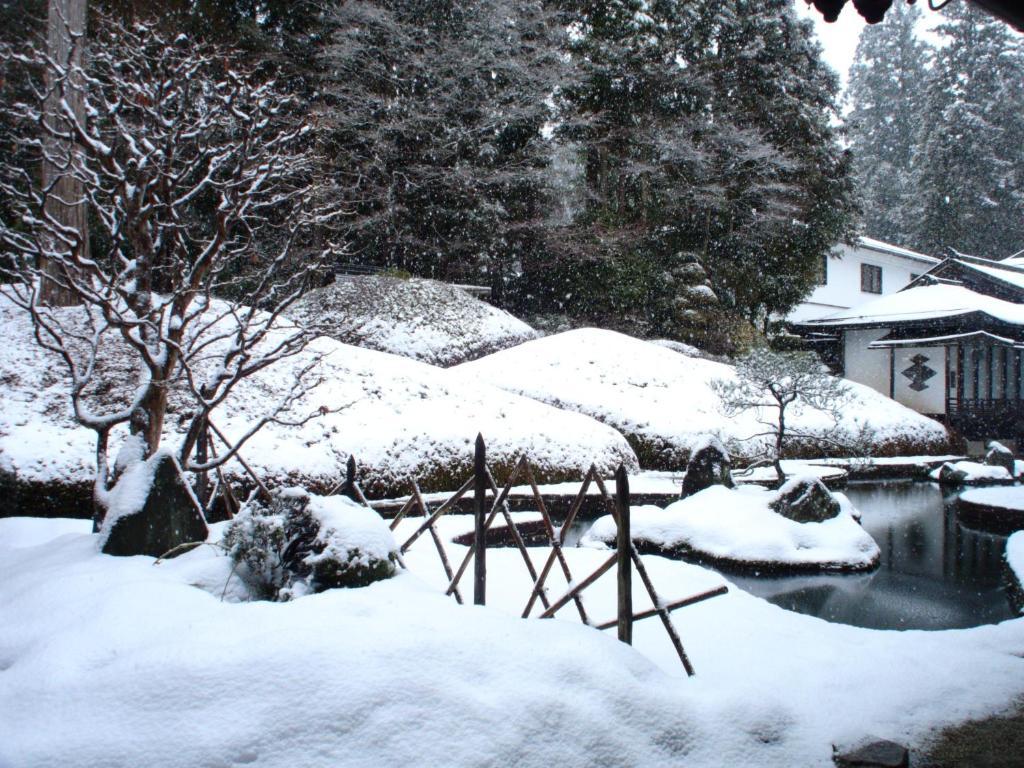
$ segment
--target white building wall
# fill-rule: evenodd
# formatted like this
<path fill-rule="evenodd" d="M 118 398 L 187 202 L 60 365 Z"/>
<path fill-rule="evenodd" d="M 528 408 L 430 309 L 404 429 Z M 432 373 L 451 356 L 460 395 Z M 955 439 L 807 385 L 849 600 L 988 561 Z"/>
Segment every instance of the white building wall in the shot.
<path fill-rule="evenodd" d="M 840 310 L 859 305 L 878 296 L 895 292 L 903 288 L 916 276 L 928 271 L 938 260 L 930 261 L 914 259 L 907 256 L 861 246 L 854 248 L 844 245 L 836 249 L 834 256 L 827 259 L 826 282 L 815 289 L 810 296 L 787 316 L 788 321 L 795 322 L 822 318 Z M 861 264 L 870 264 L 882 268 L 882 294 L 861 291 Z"/>
<path fill-rule="evenodd" d="M 945 347 L 930 347 L 926 348 L 895 348 L 894 353 L 894 400 L 921 413 L 930 414 L 945 414 L 945 402 L 946 362 Z M 935 372 L 932 376 L 920 382 L 925 388 L 919 391 L 911 386 L 915 379 L 903 374 L 914 367 L 918 363 Z"/>
<path fill-rule="evenodd" d="M 889 329 L 848 330 L 844 332 L 844 378 L 870 387 L 886 396 L 890 396 L 890 354 L 888 350 L 872 350 L 867 348 L 869 344 L 879 339 L 887 333 Z"/>

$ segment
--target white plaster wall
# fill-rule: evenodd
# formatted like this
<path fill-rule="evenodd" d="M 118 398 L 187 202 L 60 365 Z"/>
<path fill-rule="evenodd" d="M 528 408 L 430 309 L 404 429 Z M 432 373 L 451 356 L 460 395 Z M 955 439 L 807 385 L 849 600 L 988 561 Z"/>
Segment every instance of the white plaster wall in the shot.
<path fill-rule="evenodd" d="M 911 275 L 919 275 L 929 270 L 935 264 L 859 246 L 854 248 L 844 245 L 836 249 L 835 256 L 828 259 L 827 282 L 815 288 L 811 294 L 787 316 L 787 320 L 794 322 L 821 318 L 840 310 L 858 305 L 882 295 L 895 292 L 906 286 L 911 280 Z M 861 263 L 871 264 L 882 268 L 882 294 L 861 292 Z"/>
<path fill-rule="evenodd" d="M 945 414 L 945 396 L 946 368 L 944 347 L 930 347 L 928 348 L 895 348 L 894 382 L 894 393 L 896 401 L 919 412 L 929 414 Z M 915 364 L 911 360 L 918 354 L 927 359 L 926 366 L 935 371 L 935 375 L 925 381 L 926 389 L 918 392 L 910 387 L 912 380 L 901 373 Z"/>
<path fill-rule="evenodd" d="M 844 332 L 844 376 L 849 380 L 866 385 L 886 396 L 890 395 L 889 373 L 890 369 L 890 355 L 888 350 L 869 350 L 868 345 L 888 333 L 887 327 L 882 329 L 848 330 Z"/>

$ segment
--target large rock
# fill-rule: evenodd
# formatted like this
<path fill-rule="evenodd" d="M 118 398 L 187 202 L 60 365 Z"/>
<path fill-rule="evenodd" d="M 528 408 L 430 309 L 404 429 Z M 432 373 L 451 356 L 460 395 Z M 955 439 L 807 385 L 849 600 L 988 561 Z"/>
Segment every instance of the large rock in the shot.
<path fill-rule="evenodd" d="M 203 514 L 182 475 L 182 471 L 177 461 L 169 452 L 159 452 L 145 462 L 137 462 L 125 470 L 111 494 L 111 504 L 102 528 L 103 540 L 102 551 L 106 554 L 123 556 L 144 555 L 161 557 L 182 544 L 206 541 L 208 530 Z"/>
<path fill-rule="evenodd" d="M 864 742 L 846 751 L 842 751 L 834 747 L 833 761 L 840 768 L 907 768 L 909 761 L 909 753 L 906 747 L 888 740 L 875 740 Z"/>
<path fill-rule="evenodd" d="M 686 472 L 683 480 L 680 498 L 686 498 L 699 492 L 713 485 L 722 485 L 728 488 L 735 487 L 731 475 L 731 458 L 721 442 L 714 438 L 710 438 L 694 450 L 687 465 Z"/>
<path fill-rule="evenodd" d="M 788 481 L 779 489 L 777 498 L 769 504 L 775 512 L 798 523 L 821 522 L 836 517 L 840 511 L 840 504 L 831 494 L 821 480 L 816 477 L 804 476 L 794 478 Z"/>
<path fill-rule="evenodd" d="M 1004 445 L 996 441 L 990 441 L 987 446 L 988 450 L 984 459 L 984 464 L 992 466 L 999 466 L 1005 468 L 1012 478 L 1015 474 L 1015 462 L 1013 453 Z"/>

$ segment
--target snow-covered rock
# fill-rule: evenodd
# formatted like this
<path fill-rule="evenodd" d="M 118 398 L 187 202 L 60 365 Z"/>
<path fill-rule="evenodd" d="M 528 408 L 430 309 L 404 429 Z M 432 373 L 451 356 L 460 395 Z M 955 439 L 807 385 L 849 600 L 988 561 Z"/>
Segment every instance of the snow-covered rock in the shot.
<path fill-rule="evenodd" d="M 765 431 L 759 420 L 769 415 L 748 412 L 730 420 L 722 416 L 719 399 L 710 386 L 712 380 L 736 376 L 734 367 L 709 360 L 692 358 L 650 343 L 607 330 L 580 329 L 532 341 L 456 367 L 453 371 L 473 381 L 483 381 L 561 408 L 585 413 L 613 426 L 627 436 L 645 467 L 681 470 L 695 444 L 709 434 L 718 436 L 735 457 L 760 453 L 769 438 L 743 439 Z M 847 382 L 851 398 L 839 427 L 842 438 L 852 443 L 869 431 L 875 454 L 946 452 L 949 439 L 943 426 L 862 385 Z M 833 424 L 825 413 L 796 405 L 786 415 L 792 430 L 819 435 Z M 799 449 L 805 456 L 820 456 L 837 450 L 831 443 L 815 443 L 813 438 Z"/>
<path fill-rule="evenodd" d="M 953 462 L 947 462 L 931 472 L 928 476 L 933 480 L 943 484 L 956 486 L 961 485 L 1005 484 L 1012 483 L 1014 478 L 1005 467 L 964 460 Z"/>
<path fill-rule="evenodd" d="M 771 506 L 780 493 L 751 485 L 729 490 L 723 486 L 712 486 L 704 491 L 670 505 L 663 510 L 653 506 L 634 507 L 631 513 L 631 536 L 641 547 L 697 557 L 714 563 L 751 568 L 794 570 L 863 570 L 876 566 L 880 555 L 878 546 L 856 521 L 849 500 L 841 493 L 833 494 L 839 505 L 839 515 L 819 523 L 798 523 L 774 512 Z M 581 541 L 585 544 L 614 542 L 616 527 L 610 515 L 597 520 Z"/>
<path fill-rule="evenodd" d="M 472 296 L 456 286 L 432 280 L 383 276 L 361 276 L 357 277 L 340 277 L 331 285 L 309 292 L 291 311 L 292 316 L 323 334 L 345 343 L 400 355 L 436 365 L 448 366 L 469 360 L 536 338 L 536 331 L 510 314 Z"/>

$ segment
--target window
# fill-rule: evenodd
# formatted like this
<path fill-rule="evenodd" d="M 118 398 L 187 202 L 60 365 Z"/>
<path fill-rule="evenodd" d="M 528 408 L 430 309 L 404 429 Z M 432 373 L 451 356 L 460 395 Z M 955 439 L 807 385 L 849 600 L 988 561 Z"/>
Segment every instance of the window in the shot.
<path fill-rule="evenodd" d="M 822 255 L 819 272 L 819 285 L 827 285 L 828 281 L 828 266 L 829 254 L 826 253 Z"/>
<path fill-rule="evenodd" d="M 910 273 L 910 282 L 912 282 L 917 279 L 920 275 L 919 273 Z"/>
<path fill-rule="evenodd" d="M 882 268 L 875 265 L 865 264 L 861 264 L 861 291 L 869 293 L 882 294 Z"/>

